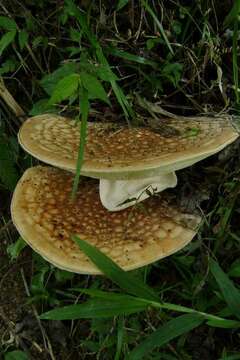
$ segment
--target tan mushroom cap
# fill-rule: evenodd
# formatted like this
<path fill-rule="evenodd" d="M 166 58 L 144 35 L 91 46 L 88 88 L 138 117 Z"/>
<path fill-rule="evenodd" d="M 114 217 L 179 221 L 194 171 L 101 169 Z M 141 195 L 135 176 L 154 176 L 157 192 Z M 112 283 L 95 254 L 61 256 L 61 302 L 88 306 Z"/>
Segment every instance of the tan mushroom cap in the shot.
<path fill-rule="evenodd" d="M 185 120 L 167 119 L 160 121 L 161 126 L 157 131 L 149 128 L 130 128 L 111 123 L 89 123 L 87 141 L 85 149 L 84 163 L 82 169 L 82 175 L 99 178 L 124 180 L 155 176 L 163 173 L 172 172 L 190 165 L 219 151 L 236 139 L 239 135 L 232 126 L 229 118 L 214 118 L 198 117 Z M 80 124 L 76 125 L 75 121 L 55 115 L 45 114 L 28 119 L 23 125 L 19 133 L 19 141 L 23 148 L 32 155 L 42 161 L 60 168 L 75 172 L 79 144 Z"/>
<path fill-rule="evenodd" d="M 98 248 L 110 257 L 126 270 L 135 269 L 165 257 L 177 251 L 190 242 L 196 233 L 196 228 L 200 221 L 199 217 L 184 213 L 172 204 L 165 193 L 147 200 L 140 206 L 135 206 L 119 212 L 108 212 L 101 204 L 98 192 L 98 182 L 93 179 L 81 181 L 80 188 L 74 203 L 70 199 L 73 177 L 71 173 L 54 168 L 37 166 L 27 170 L 19 182 L 14 193 L 11 206 L 12 219 L 16 227 L 23 238 L 34 250 L 41 254 L 44 258 L 58 267 L 72 272 L 88 274 L 100 274 L 99 270 L 92 264 L 71 239 L 71 234 L 76 234 L 82 239 L 87 241 Z"/>

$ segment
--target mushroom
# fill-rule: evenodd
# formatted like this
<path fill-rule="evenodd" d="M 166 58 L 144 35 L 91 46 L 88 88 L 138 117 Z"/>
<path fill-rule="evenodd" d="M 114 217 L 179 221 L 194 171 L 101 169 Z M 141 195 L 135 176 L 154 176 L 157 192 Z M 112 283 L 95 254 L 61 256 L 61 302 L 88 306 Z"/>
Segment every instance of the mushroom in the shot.
<path fill-rule="evenodd" d="M 134 269 L 148 264 L 165 257 L 179 250 L 189 243 L 196 233 L 196 229 L 200 221 L 199 217 L 191 214 L 187 214 L 171 202 L 166 193 L 162 193 L 156 197 L 149 198 L 142 204 L 117 212 L 109 212 L 101 204 L 98 192 L 98 182 L 94 179 L 82 179 L 81 188 L 78 192 L 74 203 L 70 198 L 71 189 L 74 175 L 64 170 L 48 167 L 36 166 L 27 170 L 22 177 L 16 187 L 11 204 L 11 212 L 13 221 L 20 234 L 30 246 L 47 260 L 60 268 L 77 273 L 90 274 L 100 274 L 99 270 L 92 264 L 71 239 L 71 234 L 76 234 L 82 239 L 97 247 L 126 270 Z"/>
<path fill-rule="evenodd" d="M 137 128 L 129 128 L 121 125 L 109 123 L 89 123 L 87 142 L 85 149 L 84 162 L 80 174 L 100 179 L 100 197 L 104 206 L 111 211 L 118 210 L 131 206 L 134 202 L 146 199 L 154 190 L 161 191 L 167 188 L 176 186 L 177 182 L 175 171 L 191 165 L 221 150 L 237 138 L 238 134 L 231 124 L 231 117 L 195 117 L 182 120 L 170 119 L 162 119 L 159 123 L 159 128 L 155 129 L 141 127 Z M 19 133 L 19 141 L 23 148 L 32 155 L 46 163 L 71 171 L 75 172 L 79 143 L 80 124 L 72 120 L 51 114 L 45 114 L 28 119 L 23 125 Z"/>

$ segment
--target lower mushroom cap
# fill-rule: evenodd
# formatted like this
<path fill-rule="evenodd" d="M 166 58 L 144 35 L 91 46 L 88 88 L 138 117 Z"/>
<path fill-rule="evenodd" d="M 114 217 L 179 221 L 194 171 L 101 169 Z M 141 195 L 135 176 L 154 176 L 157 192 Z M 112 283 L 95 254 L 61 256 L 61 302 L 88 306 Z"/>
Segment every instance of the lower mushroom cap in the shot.
<path fill-rule="evenodd" d="M 194 237 L 200 218 L 195 216 L 184 213 L 171 203 L 164 192 L 158 196 L 148 199 L 140 205 L 117 212 L 109 212 L 100 204 L 98 184 L 95 180 L 82 180 L 74 203 L 70 198 L 73 176 L 65 171 L 48 167 L 42 167 L 38 166 L 27 170 L 17 185 L 12 200 L 11 209 L 13 221 L 20 234 L 30 246 L 47 260 L 60 268 L 77 273 L 94 274 L 101 273 L 81 251 L 71 239 L 71 234 L 76 234 L 82 239 L 87 241 L 98 248 L 126 270 L 135 269 L 165 257 L 184 247 Z"/>

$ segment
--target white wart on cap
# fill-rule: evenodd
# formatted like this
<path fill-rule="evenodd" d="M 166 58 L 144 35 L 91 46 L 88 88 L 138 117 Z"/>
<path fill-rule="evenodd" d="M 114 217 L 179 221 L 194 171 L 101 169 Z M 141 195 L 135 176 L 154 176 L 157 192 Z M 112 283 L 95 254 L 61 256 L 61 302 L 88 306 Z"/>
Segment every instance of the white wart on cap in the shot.
<path fill-rule="evenodd" d="M 75 202 L 71 201 L 70 196 L 73 179 L 73 175 L 63 170 L 47 167 L 38 166 L 27 170 L 19 182 L 14 193 L 11 206 L 12 219 L 20 234 L 30 246 L 47 260 L 60 268 L 77 273 L 92 274 L 99 274 L 100 272 L 80 250 L 76 244 L 71 240 L 71 235 L 76 234 L 82 239 L 87 241 L 98 248 L 110 257 L 126 270 L 135 269 L 165 257 L 177 251 L 190 242 L 196 233 L 196 229 L 200 221 L 199 217 L 185 213 L 172 204 L 165 193 L 155 197 L 148 199 L 140 206 L 130 208 L 117 212 L 108 212 L 102 205 L 99 198 L 98 184 L 96 180 L 82 180 Z"/>
<path fill-rule="evenodd" d="M 151 177 L 161 174 L 173 172 L 191 165 L 219 151 L 236 139 L 239 135 L 232 126 L 230 118 L 198 117 L 185 120 L 167 119 L 158 121 L 161 127 L 157 130 L 146 128 L 133 128 L 107 123 L 89 123 L 87 141 L 85 148 L 85 154 L 81 174 L 87 176 L 104 179 L 117 180 L 124 180 Z M 32 155 L 42 161 L 60 168 L 75 172 L 79 143 L 80 124 L 76 125 L 75 121 L 52 114 L 46 114 L 27 119 L 21 128 L 19 134 L 19 141 L 23 148 Z"/>

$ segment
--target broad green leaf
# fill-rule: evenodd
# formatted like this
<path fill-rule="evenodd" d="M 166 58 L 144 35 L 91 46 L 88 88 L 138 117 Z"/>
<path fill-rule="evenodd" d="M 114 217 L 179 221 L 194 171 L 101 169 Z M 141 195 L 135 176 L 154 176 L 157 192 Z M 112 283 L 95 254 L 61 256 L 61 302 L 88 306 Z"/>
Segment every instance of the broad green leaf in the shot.
<path fill-rule="evenodd" d="M 145 310 L 147 308 L 147 304 L 145 304 L 134 299 L 128 302 L 119 300 L 119 301 L 104 300 L 94 299 L 96 300 L 91 300 L 83 304 L 71 305 L 55 309 L 45 313 L 41 315 L 40 319 L 51 320 L 71 320 L 83 318 L 107 318 L 122 315 L 127 315 L 141 311 Z"/>
<path fill-rule="evenodd" d="M 233 22 L 238 21 L 238 17 L 240 13 L 240 0 L 234 0 L 232 8 L 224 20 L 224 26 L 226 27 L 233 23 Z"/>
<path fill-rule="evenodd" d="M 59 103 L 64 100 L 68 99 L 74 94 L 75 94 L 79 86 L 79 83 L 80 79 L 79 74 L 73 74 L 69 75 L 60 80 L 57 84 L 49 101 L 49 105 L 53 105 L 54 104 Z"/>
<path fill-rule="evenodd" d="M 115 263 L 108 257 L 100 251 L 97 248 L 82 240 L 77 236 L 72 236 L 73 240 L 78 244 L 80 248 L 91 260 L 103 273 L 121 288 L 131 294 L 137 296 L 141 298 L 150 300 L 155 301 L 159 301 L 158 297 L 151 288 L 150 288 L 138 278 L 137 278 L 132 274 L 123 270 Z"/>
<path fill-rule="evenodd" d="M 45 113 L 52 113 L 56 112 L 56 108 L 52 105 L 49 105 L 49 99 L 41 99 L 34 103 L 32 108 L 29 113 L 29 114 L 33 116 Z"/>
<path fill-rule="evenodd" d="M 28 41 L 28 36 L 29 36 L 27 32 L 25 30 L 21 30 L 18 34 L 18 38 L 20 49 L 23 50 L 23 48 L 27 45 Z"/>
<path fill-rule="evenodd" d="M 64 283 L 63 282 L 69 281 L 67 280 L 72 280 L 74 277 L 74 273 L 63 270 L 56 268 L 54 272 L 54 275 L 56 279 L 56 281 Z"/>
<path fill-rule="evenodd" d="M 9 352 L 7 352 L 4 356 L 4 360 L 28 360 L 29 358 L 25 352 L 17 350 Z"/>
<path fill-rule="evenodd" d="M 41 85 L 46 92 L 47 94 L 51 96 L 58 82 L 69 75 L 73 74 L 73 73 L 77 72 L 78 68 L 77 64 L 73 62 L 69 62 L 59 67 L 57 70 L 50 74 L 44 76 L 40 82 Z"/>
<path fill-rule="evenodd" d="M 116 10 L 118 11 L 122 9 L 122 8 L 128 4 L 129 0 L 118 0 L 118 2 Z"/>
<path fill-rule="evenodd" d="M 0 68 L 0 75 L 3 75 L 9 72 L 13 72 L 16 68 L 18 63 L 16 62 L 18 61 L 11 59 L 6 60 L 4 63 L 3 62 Z"/>
<path fill-rule="evenodd" d="M 16 34 L 16 30 L 11 30 L 13 31 L 10 31 L 3 35 L 0 40 L 0 56 L 1 56 L 3 52 L 14 40 Z"/>
<path fill-rule="evenodd" d="M 10 255 L 11 259 L 12 260 L 17 258 L 22 251 L 27 245 L 25 241 L 24 241 L 20 236 L 16 242 L 12 244 L 7 247 L 7 253 Z"/>
<path fill-rule="evenodd" d="M 236 288 L 234 284 L 224 272 L 215 260 L 211 259 L 210 260 L 210 270 L 212 274 L 217 282 L 220 289 L 225 300 L 233 314 L 235 314 L 240 320 L 240 291 Z"/>
<path fill-rule="evenodd" d="M 89 112 L 89 108 L 88 93 L 86 89 L 82 87 L 82 93 L 80 101 L 81 117 L 80 139 L 80 143 L 78 151 L 78 155 L 76 167 L 76 173 L 74 179 L 72 190 L 72 198 L 73 200 L 77 192 L 81 173 L 81 170 L 84 158 L 84 152 L 87 135 L 87 123 Z"/>
<path fill-rule="evenodd" d="M 0 16 L 0 28 L 4 29 L 5 30 L 10 31 L 17 30 L 17 25 L 14 20 L 13 20 L 9 18 L 4 16 Z"/>
<path fill-rule="evenodd" d="M 202 316 L 194 314 L 187 314 L 178 317 L 172 320 L 161 326 L 149 336 L 132 351 L 127 358 L 129 360 L 133 360 L 146 359 L 149 354 L 154 348 L 158 348 L 168 343 L 175 338 L 192 330 L 202 324 L 204 320 Z"/>
<path fill-rule="evenodd" d="M 240 278 L 240 259 L 237 259 L 237 260 L 233 262 L 228 273 L 228 276 L 233 277 L 235 277 Z"/>
<path fill-rule="evenodd" d="M 82 72 L 80 75 L 81 80 L 84 87 L 92 98 L 96 98 L 104 101 L 109 104 L 110 104 L 109 100 L 105 91 L 102 85 L 98 79 L 92 75 Z"/>
<path fill-rule="evenodd" d="M 162 70 L 162 76 L 166 77 L 176 88 L 181 77 L 182 75 L 183 65 L 179 63 L 169 63 L 165 64 Z"/>

